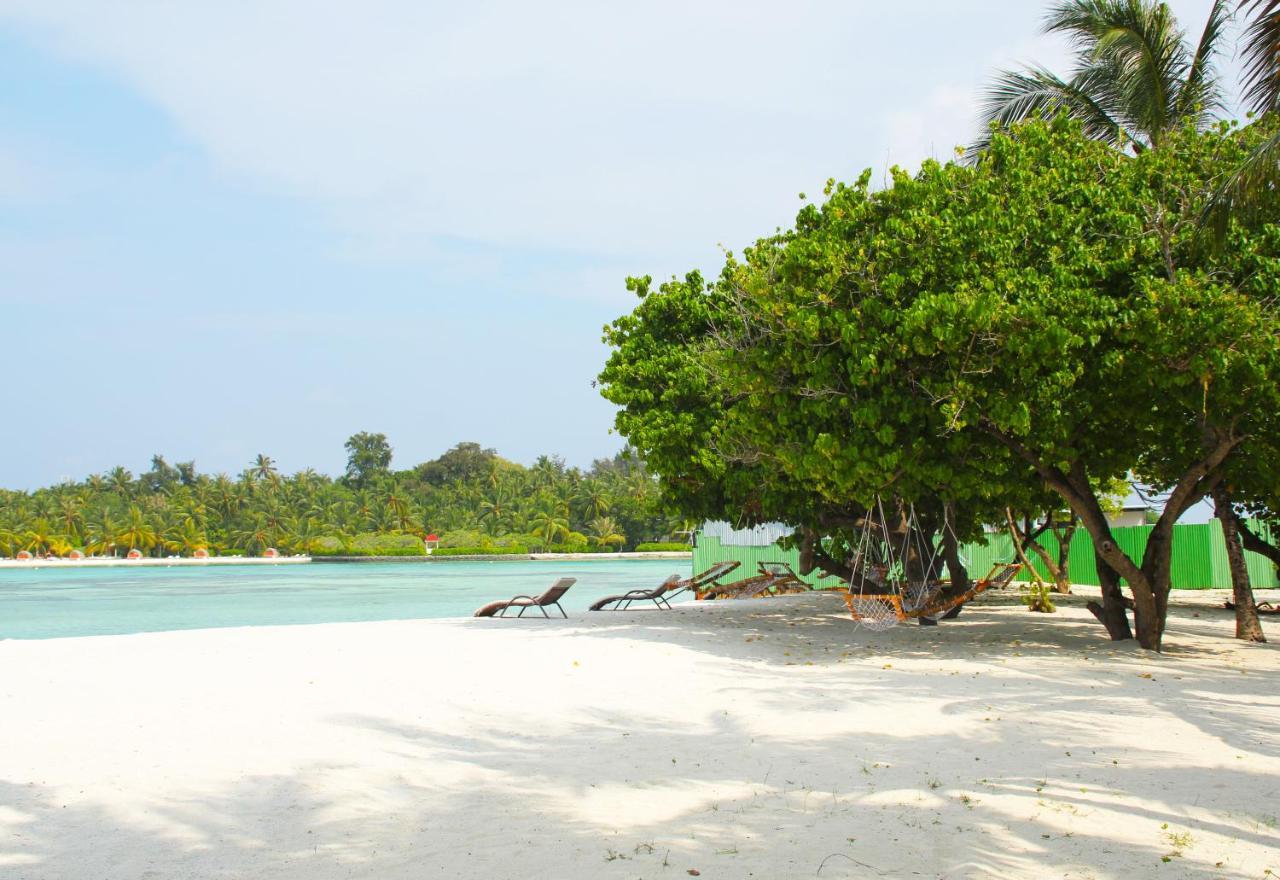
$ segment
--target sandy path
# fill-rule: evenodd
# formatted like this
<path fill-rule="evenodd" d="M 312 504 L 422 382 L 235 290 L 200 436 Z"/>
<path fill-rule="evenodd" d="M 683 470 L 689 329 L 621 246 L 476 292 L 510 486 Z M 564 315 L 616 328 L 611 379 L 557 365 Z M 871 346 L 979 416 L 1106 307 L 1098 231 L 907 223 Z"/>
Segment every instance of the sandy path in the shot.
<path fill-rule="evenodd" d="M 854 630 L 834 596 L 808 596 L 548 621 L 450 621 L 323 625 L 0 643 L 0 878 L 601 878 L 750 877 L 1261 878 L 1280 869 L 1280 651 L 1232 642 L 1229 615 L 1192 604 L 1176 607 L 1164 657 L 1104 642 L 1099 627 L 1077 606 L 1045 618 L 996 599 L 939 628 L 900 627 L 880 635 Z"/>

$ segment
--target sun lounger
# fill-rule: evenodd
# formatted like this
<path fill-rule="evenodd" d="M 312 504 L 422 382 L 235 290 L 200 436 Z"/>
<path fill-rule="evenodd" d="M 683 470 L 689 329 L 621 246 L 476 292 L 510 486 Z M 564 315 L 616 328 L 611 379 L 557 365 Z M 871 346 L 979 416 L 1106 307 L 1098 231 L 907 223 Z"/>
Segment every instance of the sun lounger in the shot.
<path fill-rule="evenodd" d="M 633 601 L 652 601 L 658 608 L 671 608 L 664 594 L 678 586 L 682 580 L 678 574 L 673 574 L 655 588 L 633 590 L 623 594 L 607 597 L 599 600 L 589 606 L 590 611 L 601 611 L 611 604 L 617 606 L 612 610 L 625 610 Z"/>
<path fill-rule="evenodd" d="M 474 613 L 474 617 L 505 617 L 508 610 L 515 608 L 521 609 L 516 617 L 522 617 L 526 610 L 536 607 L 546 618 L 550 617 L 546 610 L 547 606 L 553 606 L 560 610 L 563 617 L 568 617 L 559 603 L 560 599 L 577 580 L 569 577 L 559 579 L 541 595 L 536 597 L 525 595 L 516 596 L 511 599 L 492 602 L 480 608 Z"/>
<path fill-rule="evenodd" d="M 615 605 L 614 610 L 625 610 L 633 601 L 652 601 L 660 608 L 670 608 L 670 599 L 685 591 L 699 591 L 714 583 L 720 578 L 739 567 L 740 563 L 736 561 L 726 561 L 717 564 L 694 576 L 682 579 L 679 575 L 673 575 L 657 587 L 651 590 L 640 589 L 601 599 L 591 605 L 588 609 L 595 611 L 604 610 L 610 605 Z"/>
<path fill-rule="evenodd" d="M 677 575 L 673 575 L 653 590 L 632 590 L 627 593 L 604 598 L 592 604 L 589 609 L 595 611 L 604 610 L 610 605 L 615 605 L 614 610 L 623 610 L 635 601 L 652 601 L 660 608 L 670 608 L 670 599 L 685 591 L 697 592 L 715 583 L 720 578 L 739 567 L 740 563 L 736 561 L 726 561 L 717 564 L 694 576 L 682 579 Z"/>
<path fill-rule="evenodd" d="M 787 563 L 779 562 L 759 562 L 759 575 L 729 584 L 715 585 L 695 593 L 698 599 L 752 598 L 770 593 L 803 592 L 811 588 L 795 573 Z"/>
<path fill-rule="evenodd" d="M 715 585 L 718 580 L 740 567 L 741 563 L 734 560 L 719 563 L 692 577 L 683 581 L 675 588 L 667 592 L 665 598 L 670 599 L 683 592 L 688 591 L 693 592 L 696 596 L 698 592 Z"/>

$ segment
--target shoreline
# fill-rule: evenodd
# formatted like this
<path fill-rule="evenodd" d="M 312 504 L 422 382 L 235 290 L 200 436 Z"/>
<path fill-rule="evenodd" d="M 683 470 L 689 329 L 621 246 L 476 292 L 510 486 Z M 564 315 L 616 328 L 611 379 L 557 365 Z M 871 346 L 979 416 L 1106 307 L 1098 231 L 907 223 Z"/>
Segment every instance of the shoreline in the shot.
<path fill-rule="evenodd" d="M 315 563 L 374 563 L 383 562 L 438 563 L 454 561 L 518 562 L 531 561 L 589 561 L 596 560 L 607 561 L 630 560 L 692 560 L 692 551 L 647 551 L 642 552 L 586 553 L 532 553 L 510 554 L 436 555 L 416 556 L 336 556 L 312 557 L 311 561 Z"/>
<path fill-rule="evenodd" d="M 313 557 L 299 556 L 282 556 L 274 558 L 254 557 L 212 557 L 200 559 L 186 557 L 126 559 L 122 558 L 46 559 L 16 560 L 0 558 L 0 569 L 45 569 L 126 567 L 220 566 L 233 565 L 293 565 L 310 563 Z"/>
<path fill-rule="evenodd" d="M 283 556 L 274 558 L 254 557 L 212 557 L 200 559 L 186 557 L 127 559 L 122 558 L 44 559 L 18 560 L 0 558 L 0 570 L 130 567 L 155 568 L 191 566 L 276 565 L 293 565 L 317 563 L 349 564 L 356 563 L 417 563 L 462 561 L 511 562 L 537 561 L 542 562 L 573 561 L 664 560 L 692 560 L 692 552 L 666 551 L 593 553 L 553 553 L 427 556 L 346 556 L 338 557 Z"/>

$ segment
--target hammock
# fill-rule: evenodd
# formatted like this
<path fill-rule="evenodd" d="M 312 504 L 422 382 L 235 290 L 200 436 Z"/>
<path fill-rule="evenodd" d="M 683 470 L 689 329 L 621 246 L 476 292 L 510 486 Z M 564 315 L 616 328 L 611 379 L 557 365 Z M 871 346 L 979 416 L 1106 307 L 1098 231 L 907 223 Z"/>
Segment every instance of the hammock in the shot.
<path fill-rule="evenodd" d="M 914 550 L 918 560 L 925 560 L 924 571 L 934 571 L 942 545 L 926 548 L 916 527 L 915 505 L 911 505 L 901 547 L 895 547 L 889 531 L 881 498 L 877 498 L 874 506 L 864 518 L 862 534 L 851 560 L 851 578 L 846 600 L 852 615 L 859 624 L 875 631 L 886 630 L 926 608 L 946 585 L 945 581 L 933 578 L 921 581 L 912 581 L 906 577 L 906 563 Z M 944 514 L 944 526 L 950 527 Z"/>
<path fill-rule="evenodd" d="M 961 594 L 911 608 L 906 607 L 899 593 L 878 594 L 861 594 L 850 591 L 843 595 L 852 616 L 859 625 L 873 631 L 886 631 L 901 622 L 924 617 L 931 618 L 940 616 L 960 605 L 967 603 L 984 591 L 1006 587 L 1023 567 L 1020 563 L 995 564 L 986 577 L 976 582 L 973 587 Z"/>
<path fill-rule="evenodd" d="M 887 630 L 895 626 L 906 617 L 900 599 L 896 594 L 859 594 L 845 593 L 845 600 L 855 621 L 864 628 L 878 632 Z"/>
<path fill-rule="evenodd" d="M 900 546 L 896 546 L 890 534 L 881 498 L 864 516 L 862 534 L 851 558 L 851 578 L 845 598 L 852 616 L 859 625 L 874 631 L 883 631 L 909 619 L 938 617 L 967 602 L 985 590 L 1006 586 L 1022 568 L 1020 564 L 1012 563 L 994 566 L 985 578 L 978 580 L 972 588 L 957 596 L 943 596 L 951 581 L 927 574 L 937 571 L 945 538 L 935 543 L 924 539 L 918 526 L 918 519 L 913 503 L 907 508 L 905 529 Z M 926 575 L 922 578 L 908 577 L 908 563 L 913 558 Z M 949 520 L 949 513 L 945 507 L 942 526 L 956 539 Z"/>

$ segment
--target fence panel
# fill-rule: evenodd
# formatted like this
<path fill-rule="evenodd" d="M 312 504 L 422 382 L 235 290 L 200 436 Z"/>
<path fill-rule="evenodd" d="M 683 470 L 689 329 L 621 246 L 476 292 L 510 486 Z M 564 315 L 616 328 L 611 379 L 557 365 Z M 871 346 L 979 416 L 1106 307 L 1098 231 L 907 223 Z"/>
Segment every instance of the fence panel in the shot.
<path fill-rule="evenodd" d="M 1175 525 L 1172 556 L 1172 584 L 1175 589 L 1231 588 L 1220 523 L 1212 521 L 1204 524 Z M 733 577 L 737 579 L 754 575 L 760 561 L 784 561 L 798 570 L 799 554 L 797 550 L 784 550 L 777 546 L 722 546 L 719 538 L 699 534 L 694 552 L 694 571 L 701 571 L 720 561 L 735 560 L 743 564 Z M 1011 537 L 1005 532 L 987 534 L 984 541 L 966 544 L 961 552 L 972 578 L 982 577 L 996 564 L 1014 559 Z M 1098 582 L 1092 539 L 1082 527 L 1073 534 L 1068 558 L 1069 574 L 1073 583 L 1097 586 Z M 1118 546 L 1136 561 L 1140 561 L 1153 526 L 1134 526 L 1112 529 Z M 1280 587 L 1275 567 L 1266 557 L 1248 551 L 1246 557 L 1253 587 L 1259 589 Z M 838 586 L 841 582 L 834 578 L 822 578 L 813 574 L 803 578 L 812 585 L 822 587 Z M 1047 532 L 1040 540 L 1055 560 L 1057 552 L 1057 537 Z M 1251 526 L 1266 540 L 1275 539 L 1264 524 L 1255 522 Z M 1048 573 L 1043 564 L 1031 553 L 1036 570 L 1047 579 Z"/>

